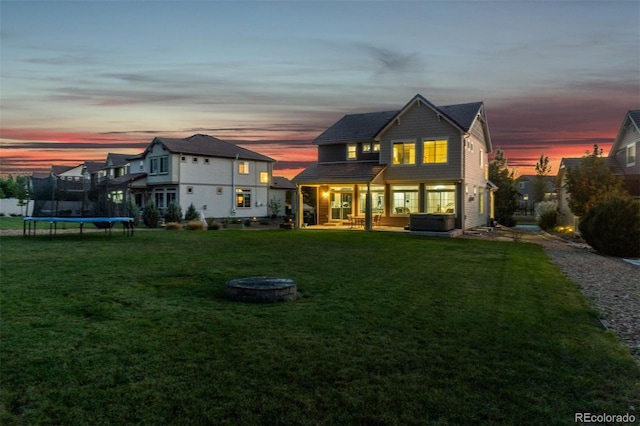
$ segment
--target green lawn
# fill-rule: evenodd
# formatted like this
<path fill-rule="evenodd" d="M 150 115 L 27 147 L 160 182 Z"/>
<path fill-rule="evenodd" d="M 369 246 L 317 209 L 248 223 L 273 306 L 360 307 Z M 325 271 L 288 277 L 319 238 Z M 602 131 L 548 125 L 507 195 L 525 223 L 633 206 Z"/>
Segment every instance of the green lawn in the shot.
<path fill-rule="evenodd" d="M 574 424 L 574 412 L 625 413 L 640 406 L 640 369 L 611 333 L 603 330 L 583 297 L 536 245 L 460 239 L 432 239 L 399 233 L 310 231 L 139 232 L 133 237 L 96 233 L 30 237 L 1 237 L 0 424 L 305 424 Z M 274 304 L 247 304 L 226 300 L 224 290 L 226 280 L 257 275 L 290 277 L 298 281 L 299 300 Z"/>

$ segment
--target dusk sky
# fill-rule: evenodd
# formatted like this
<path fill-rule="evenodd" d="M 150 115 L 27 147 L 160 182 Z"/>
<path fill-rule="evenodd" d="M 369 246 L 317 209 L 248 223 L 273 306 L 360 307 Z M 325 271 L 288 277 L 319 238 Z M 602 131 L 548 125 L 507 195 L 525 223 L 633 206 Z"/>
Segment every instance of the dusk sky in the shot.
<path fill-rule="evenodd" d="M 412 1 L 261 1 L 179 1 L 40 2 L 0 0 L 0 104 L 1 174 L 49 170 L 51 165 L 76 165 L 85 160 L 104 160 L 108 152 L 137 154 L 156 136 L 186 137 L 199 132 L 234 142 L 277 160 L 275 174 L 291 177 L 316 158 L 316 148 L 310 141 L 345 114 L 399 109 L 418 92 L 436 105 L 484 101 L 494 148 L 501 148 L 518 174 L 530 174 L 541 153 L 550 157 L 555 175 L 561 156 L 581 156 L 597 142 L 607 154 L 627 111 L 640 108 L 640 1 Z"/>

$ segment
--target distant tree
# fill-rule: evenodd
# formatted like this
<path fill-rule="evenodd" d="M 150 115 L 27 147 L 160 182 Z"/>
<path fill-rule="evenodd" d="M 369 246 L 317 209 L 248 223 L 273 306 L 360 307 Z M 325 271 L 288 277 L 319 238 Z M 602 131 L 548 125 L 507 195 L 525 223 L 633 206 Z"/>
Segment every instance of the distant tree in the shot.
<path fill-rule="evenodd" d="M 186 221 L 190 221 L 199 220 L 200 216 L 196 209 L 196 208 L 193 203 L 191 203 L 188 208 L 185 214 L 185 219 Z"/>
<path fill-rule="evenodd" d="M 549 184 L 548 177 L 552 168 L 549 164 L 549 158 L 543 154 L 541 154 L 540 158 L 535 167 L 536 173 L 534 184 L 534 195 L 533 193 L 534 202 L 537 203 L 544 201 L 546 193 L 549 192 Z"/>
<path fill-rule="evenodd" d="M 146 226 L 150 228 L 157 228 L 159 224 L 160 214 L 159 210 L 153 200 L 150 200 L 146 205 L 143 212 L 143 221 Z"/>
<path fill-rule="evenodd" d="M 180 205 L 175 201 L 171 201 L 167 207 L 167 211 L 165 213 L 165 222 L 181 222 L 182 218 L 182 211 Z"/>
<path fill-rule="evenodd" d="M 518 192 L 515 188 L 515 183 L 514 172 L 509 170 L 507 166 L 507 160 L 502 150 L 498 149 L 493 160 L 489 164 L 489 180 L 495 184 L 498 188 L 495 194 L 494 200 L 495 218 L 499 223 L 508 226 L 515 226 L 515 221 L 512 216 L 517 209 L 517 196 Z"/>
<path fill-rule="evenodd" d="M 567 169 L 566 176 L 565 188 L 570 195 L 568 202 L 568 206 L 575 216 L 582 217 L 599 202 L 613 196 L 623 196 L 627 195 L 621 179 L 615 175 L 602 157 L 602 150 L 595 144 L 592 152 L 587 151 L 587 155 L 583 156 L 579 164 L 575 167 Z"/>

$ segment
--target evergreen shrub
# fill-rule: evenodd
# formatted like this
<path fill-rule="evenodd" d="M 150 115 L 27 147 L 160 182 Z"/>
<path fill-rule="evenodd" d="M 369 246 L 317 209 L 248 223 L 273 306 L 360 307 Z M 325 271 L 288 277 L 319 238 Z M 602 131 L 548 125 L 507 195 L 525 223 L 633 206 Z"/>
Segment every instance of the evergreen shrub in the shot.
<path fill-rule="evenodd" d="M 627 196 L 615 196 L 596 203 L 581 219 L 579 225 L 580 234 L 585 241 L 597 251 L 607 255 L 621 257 L 640 257 L 640 203 Z"/>

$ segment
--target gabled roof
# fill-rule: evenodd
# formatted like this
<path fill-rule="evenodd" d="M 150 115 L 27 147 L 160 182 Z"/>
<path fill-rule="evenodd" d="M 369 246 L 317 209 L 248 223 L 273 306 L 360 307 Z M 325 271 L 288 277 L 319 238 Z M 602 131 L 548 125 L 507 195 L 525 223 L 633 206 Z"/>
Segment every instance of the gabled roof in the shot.
<path fill-rule="evenodd" d="M 272 179 L 271 188 L 276 189 L 294 190 L 296 189 L 296 185 L 288 179 L 282 176 L 272 176 Z"/>
<path fill-rule="evenodd" d="M 114 167 L 125 166 L 129 161 L 131 154 L 108 153 L 106 161 L 106 167 Z"/>
<path fill-rule="evenodd" d="M 450 105 L 436 106 L 418 93 L 402 109 L 398 110 L 346 115 L 316 138 L 312 143 L 320 145 L 347 142 L 354 142 L 365 141 L 379 138 L 381 134 L 385 132 L 395 120 L 399 118 L 416 104 L 421 104 L 430 108 L 462 132 L 468 132 L 475 120 L 479 118 L 485 121 L 484 125 L 487 141 L 490 148 L 490 140 L 484 114 L 484 102 L 478 102 Z"/>
<path fill-rule="evenodd" d="M 615 139 L 609 152 L 609 157 L 615 157 L 618 150 L 620 149 L 620 145 L 626 133 L 630 126 L 635 127 L 636 132 L 640 132 L 640 110 L 629 110 L 625 116 Z"/>
<path fill-rule="evenodd" d="M 611 170 L 615 175 L 623 175 L 624 171 L 617 161 L 612 157 L 600 157 Z M 560 164 L 560 169 L 570 169 L 578 166 L 585 157 L 576 158 L 575 157 L 571 158 L 562 158 Z M 560 175 L 560 173 L 557 174 Z"/>
<path fill-rule="evenodd" d="M 85 161 L 84 166 L 87 169 L 88 173 L 93 174 L 104 168 L 105 164 L 106 163 L 91 161 Z"/>
<path fill-rule="evenodd" d="M 320 145 L 327 143 L 333 143 L 349 141 L 355 142 L 369 140 L 373 139 L 377 134 L 398 112 L 397 109 L 392 111 L 387 111 L 345 115 L 336 123 L 326 130 L 312 142 Z"/>
<path fill-rule="evenodd" d="M 160 144 L 172 153 L 198 155 L 225 158 L 238 158 L 244 160 L 251 160 L 271 162 L 276 162 L 271 158 L 228 142 L 223 141 L 214 137 L 207 135 L 197 134 L 183 139 L 165 138 L 155 137 L 144 153 L 146 155 L 151 147 L 155 144 Z"/>
<path fill-rule="evenodd" d="M 147 174 L 145 173 L 129 173 L 131 174 L 126 174 L 110 180 L 109 183 L 111 185 L 119 185 L 135 181 L 136 180 L 140 179 L 147 176 Z"/>
<path fill-rule="evenodd" d="M 293 182 L 300 183 L 362 183 L 371 182 L 383 171 L 386 166 L 378 163 L 368 162 L 350 162 L 346 163 L 342 162 L 340 163 L 332 163 L 314 164 L 303 171 L 293 178 Z"/>
<path fill-rule="evenodd" d="M 78 166 L 57 165 L 52 165 L 51 168 L 51 173 L 54 175 L 59 175 L 72 169 Z"/>

